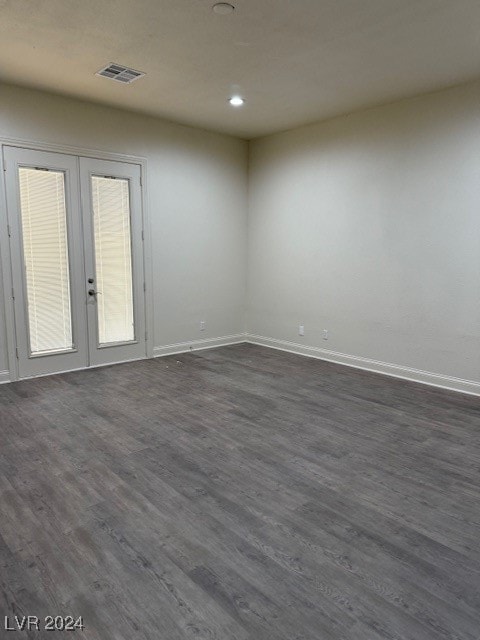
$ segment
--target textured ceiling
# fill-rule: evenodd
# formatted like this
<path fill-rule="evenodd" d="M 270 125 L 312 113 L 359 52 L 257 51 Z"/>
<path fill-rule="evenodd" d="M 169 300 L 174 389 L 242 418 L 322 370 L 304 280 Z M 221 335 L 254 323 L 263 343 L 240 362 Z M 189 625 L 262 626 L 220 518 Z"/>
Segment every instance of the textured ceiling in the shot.
<path fill-rule="evenodd" d="M 177 121 L 246 138 L 259 136 L 366 107 L 460 83 L 480 76 L 480 0 L 231 0 L 237 9 L 229 16 L 212 13 L 213 0 L 0 0 L 0 79 L 6 82 L 33 87 L 151 114 Z M 118 62 L 146 72 L 147 76 L 127 86 L 94 76 L 96 71 L 110 62 Z M 233 109 L 226 100 L 233 93 L 241 93 L 247 101 L 243 108 Z"/>

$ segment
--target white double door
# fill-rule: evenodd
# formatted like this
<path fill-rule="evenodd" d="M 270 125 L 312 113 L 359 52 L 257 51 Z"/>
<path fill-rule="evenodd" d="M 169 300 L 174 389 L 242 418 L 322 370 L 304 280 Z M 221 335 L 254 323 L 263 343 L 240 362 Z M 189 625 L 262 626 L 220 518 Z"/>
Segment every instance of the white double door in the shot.
<path fill-rule="evenodd" d="M 141 169 L 140 165 L 10 147 L 5 147 L 6 188 L 11 254 L 18 374 L 21 378 L 142 358 L 146 356 L 143 232 L 141 201 Z"/>

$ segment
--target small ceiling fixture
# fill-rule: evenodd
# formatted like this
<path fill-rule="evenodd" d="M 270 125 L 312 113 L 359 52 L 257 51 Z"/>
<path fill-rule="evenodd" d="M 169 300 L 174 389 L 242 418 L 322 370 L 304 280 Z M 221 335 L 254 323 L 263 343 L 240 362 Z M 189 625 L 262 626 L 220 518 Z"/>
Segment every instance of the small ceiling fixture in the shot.
<path fill-rule="evenodd" d="M 126 67 L 126 66 L 114 63 L 111 63 L 99 71 L 95 75 L 108 78 L 124 84 L 128 84 L 146 75 L 144 72 L 137 71 L 131 68 Z"/>
<path fill-rule="evenodd" d="M 235 8 L 234 6 L 228 3 L 222 2 L 214 4 L 213 7 L 213 11 L 218 14 L 222 15 L 226 15 L 230 14 L 234 12 Z"/>
<path fill-rule="evenodd" d="M 229 98 L 229 102 L 232 106 L 237 107 L 242 106 L 245 102 L 245 101 L 242 97 L 238 96 L 231 96 L 233 97 Z"/>

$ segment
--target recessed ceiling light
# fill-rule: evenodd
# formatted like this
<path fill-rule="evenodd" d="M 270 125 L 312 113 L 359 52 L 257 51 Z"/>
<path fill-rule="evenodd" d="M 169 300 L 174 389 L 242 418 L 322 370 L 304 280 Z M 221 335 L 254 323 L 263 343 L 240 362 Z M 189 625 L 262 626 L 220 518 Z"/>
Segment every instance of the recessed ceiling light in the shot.
<path fill-rule="evenodd" d="M 234 6 L 228 3 L 222 2 L 214 4 L 213 7 L 213 11 L 218 14 L 222 15 L 226 15 L 230 14 L 234 12 L 235 8 Z"/>
<path fill-rule="evenodd" d="M 242 106 L 245 102 L 245 101 L 242 97 L 238 96 L 231 96 L 233 97 L 229 98 L 229 102 L 232 106 L 237 107 Z"/>

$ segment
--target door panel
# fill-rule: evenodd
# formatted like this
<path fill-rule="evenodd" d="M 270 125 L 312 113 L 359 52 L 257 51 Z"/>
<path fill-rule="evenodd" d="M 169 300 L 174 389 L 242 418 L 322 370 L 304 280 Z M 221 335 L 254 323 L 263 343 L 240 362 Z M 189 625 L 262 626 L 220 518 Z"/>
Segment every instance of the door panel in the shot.
<path fill-rule="evenodd" d="M 86 279 L 89 293 L 87 307 L 89 334 L 90 362 L 95 365 L 146 357 L 144 286 L 143 243 L 140 180 L 140 167 L 133 164 L 81 158 L 80 163 L 82 202 L 85 236 Z"/>
<path fill-rule="evenodd" d="M 79 205 L 78 160 L 71 156 L 7 147 L 5 153 L 9 223 L 11 231 L 11 247 L 17 347 L 20 378 L 87 366 L 86 321 L 84 307 L 82 226 Z"/>
<path fill-rule="evenodd" d="M 112 162 L 5 146 L 6 187 L 11 250 L 18 371 L 21 378 L 146 357 L 143 245 L 143 227 L 141 201 L 140 166 L 128 163 Z"/>

